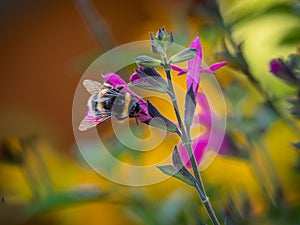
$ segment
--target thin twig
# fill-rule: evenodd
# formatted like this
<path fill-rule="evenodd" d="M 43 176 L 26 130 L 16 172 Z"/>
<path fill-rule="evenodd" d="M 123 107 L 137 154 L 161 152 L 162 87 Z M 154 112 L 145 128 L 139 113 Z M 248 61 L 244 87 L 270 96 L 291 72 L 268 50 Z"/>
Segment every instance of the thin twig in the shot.
<path fill-rule="evenodd" d="M 114 43 L 112 34 L 107 25 L 105 21 L 101 16 L 97 10 L 95 6 L 91 0 L 74 0 L 78 10 L 82 18 L 85 22 L 88 28 L 91 32 L 97 41 L 101 46 L 104 50 L 108 50 L 114 47 Z"/>

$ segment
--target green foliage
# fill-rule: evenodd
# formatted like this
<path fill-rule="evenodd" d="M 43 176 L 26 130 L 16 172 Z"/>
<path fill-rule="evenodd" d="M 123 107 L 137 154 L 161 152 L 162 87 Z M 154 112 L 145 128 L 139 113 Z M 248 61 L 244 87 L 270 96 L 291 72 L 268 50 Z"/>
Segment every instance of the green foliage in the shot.
<path fill-rule="evenodd" d="M 72 206 L 76 204 L 83 204 L 89 201 L 97 201 L 102 199 L 108 196 L 108 193 L 102 190 L 99 186 L 95 185 L 93 186 L 84 185 L 82 186 L 76 186 L 65 191 L 61 192 L 55 192 L 50 194 L 44 198 L 40 200 L 31 207 L 30 206 L 27 212 L 29 216 L 32 216 L 44 213 L 51 210 L 56 210 L 60 208 L 68 206 Z"/>

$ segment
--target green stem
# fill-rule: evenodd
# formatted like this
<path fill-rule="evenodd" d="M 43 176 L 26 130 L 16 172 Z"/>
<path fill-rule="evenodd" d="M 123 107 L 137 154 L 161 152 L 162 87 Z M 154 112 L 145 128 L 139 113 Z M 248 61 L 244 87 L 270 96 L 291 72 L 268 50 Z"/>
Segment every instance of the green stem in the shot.
<path fill-rule="evenodd" d="M 50 194 L 54 192 L 52 183 L 51 178 L 46 165 L 43 159 L 38 150 L 35 146 L 32 146 L 32 150 L 35 155 L 37 160 L 36 160 L 40 168 L 40 172 L 44 180 L 45 184 L 45 189 L 46 189 L 48 193 L 46 194 Z"/>
<path fill-rule="evenodd" d="M 211 220 L 214 225 L 218 225 L 220 224 L 210 203 L 209 199 L 206 194 L 202 179 L 200 174 L 198 170 L 198 168 L 192 148 L 192 142 L 190 137 L 187 133 L 184 127 L 179 111 L 179 109 L 176 97 L 173 86 L 172 81 L 170 70 L 170 66 L 171 65 L 165 64 L 166 65 L 164 69 L 167 76 L 168 84 L 169 88 L 169 92 L 168 92 L 171 99 L 176 116 L 182 135 L 181 134 L 181 139 L 183 144 L 186 148 L 188 152 L 192 167 L 194 175 L 196 179 L 196 188 L 201 200 L 204 205 L 207 212 Z M 166 61 L 168 60 L 163 60 Z"/>
<path fill-rule="evenodd" d="M 88 28 L 91 32 L 92 34 L 104 50 L 108 50 L 114 47 L 114 39 L 109 27 L 106 22 L 99 13 L 92 0 L 75 0 L 75 4 L 79 13 L 82 17 L 83 20 L 85 21 Z"/>
<path fill-rule="evenodd" d="M 215 214 L 209 199 L 206 195 L 206 198 L 204 199 L 202 199 L 202 203 L 204 204 L 206 211 L 207 212 L 209 216 L 212 221 L 213 224 L 218 224 L 218 225 L 220 224 Z M 201 190 L 198 185 L 197 183 L 196 185 L 196 189 L 200 196 Z"/>

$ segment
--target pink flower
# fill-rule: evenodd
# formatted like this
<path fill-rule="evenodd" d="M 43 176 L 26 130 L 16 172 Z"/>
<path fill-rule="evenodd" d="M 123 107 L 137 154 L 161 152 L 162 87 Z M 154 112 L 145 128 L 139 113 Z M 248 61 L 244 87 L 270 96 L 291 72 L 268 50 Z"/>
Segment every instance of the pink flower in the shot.
<path fill-rule="evenodd" d="M 172 64 L 171 67 L 173 70 L 178 72 L 177 76 L 178 75 L 182 75 L 186 73 L 187 73 L 187 89 L 189 89 L 192 85 L 195 96 L 197 94 L 200 81 L 201 72 L 202 73 L 212 73 L 214 74 L 216 70 L 217 70 L 227 64 L 225 63 L 227 62 L 219 62 L 212 65 L 207 68 L 203 68 L 202 65 L 203 54 L 202 53 L 202 45 L 201 45 L 199 37 L 197 36 L 192 42 L 190 46 L 190 48 L 197 49 L 198 51 L 195 57 L 189 60 L 188 61 L 188 68 L 181 68 Z"/>
<path fill-rule="evenodd" d="M 202 62 L 203 57 L 202 48 L 198 35 L 191 43 L 190 48 L 196 49 L 198 50 L 196 56 L 188 61 L 188 68 L 183 68 L 173 65 L 171 65 L 172 70 L 177 71 L 177 75 L 182 75 L 187 73 L 186 83 L 188 91 L 192 87 L 196 99 L 196 103 L 201 107 L 201 111 L 196 115 L 193 124 L 198 123 L 198 125 L 200 120 L 202 125 L 206 127 L 204 133 L 200 134 L 193 138 L 193 142 L 192 146 L 194 153 L 195 158 L 197 163 L 199 164 L 209 144 L 211 148 L 216 148 L 219 146 L 214 146 L 214 143 L 209 143 L 211 135 L 214 135 L 214 137 L 223 138 L 222 132 L 214 131 L 214 134 L 212 134 L 212 120 L 213 112 L 212 112 L 207 99 L 203 92 L 198 92 L 200 81 L 201 73 L 209 73 L 214 74 L 216 70 L 226 65 L 226 62 L 219 62 L 212 65 L 207 68 L 202 67 L 203 60 Z M 188 153 L 185 147 L 181 144 L 179 145 L 180 153 L 183 162 L 187 162 L 187 166 L 191 166 Z M 224 142 L 221 147 L 229 145 Z"/>
<path fill-rule="evenodd" d="M 134 117 L 144 123 L 153 126 L 155 126 L 162 129 L 166 129 L 171 132 L 181 135 L 176 125 L 160 114 L 158 110 L 148 101 L 147 102 L 138 96 L 130 89 L 125 81 L 118 75 L 113 73 L 110 73 L 103 76 L 105 83 L 110 84 L 116 91 L 129 93 L 132 99 L 139 104 L 134 107 L 139 109 Z M 91 128 L 96 126 L 112 116 L 111 110 L 105 109 L 104 108 L 104 112 L 99 112 L 94 106 L 98 100 L 106 101 L 110 97 L 105 97 L 101 99 L 98 98 L 98 94 L 102 91 L 103 85 L 100 83 L 95 81 L 89 80 L 84 80 L 83 84 L 89 92 L 90 92 L 91 96 L 88 102 L 88 106 L 89 108 L 84 118 L 81 122 L 79 126 L 79 130 L 83 131 Z M 161 120 L 152 120 L 157 117 Z"/>
<path fill-rule="evenodd" d="M 190 87 L 193 86 L 193 90 L 195 94 L 195 97 L 198 90 L 198 89 L 200 81 L 200 73 L 202 62 L 202 45 L 201 45 L 199 37 L 197 36 L 192 42 L 190 46 L 190 48 L 193 48 L 198 50 L 198 51 L 195 57 L 189 60 L 188 61 L 187 81 L 187 89 L 188 91 Z"/>
<path fill-rule="evenodd" d="M 212 121 L 214 113 L 211 109 L 208 102 L 207 98 L 203 92 L 198 92 L 196 96 L 196 100 L 197 104 L 201 107 L 201 110 L 195 115 L 194 124 L 198 124 L 201 123 L 201 125 L 205 126 L 205 131 L 192 138 L 192 147 L 197 164 L 199 164 L 205 153 L 208 147 L 213 150 L 219 150 L 218 152 L 222 154 L 226 154 L 233 148 L 230 141 L 229 137 L 225 135 L 224 139 L 224 133 L 219 130 L 215 128 L 213 133 L 212 125 Z M 189 167 L 192 167 L 190 162 L 188 153 L 185 147 L 181 143 L 179 146 L 180 155 L 183 162 Z M 220 147 L 211 141 L 222 138 L 223 138 L 222 143 Z M 211 137 L 214 140 L 210 140 Z"/>
<path fill-rule="evenodd" d="M 180 133 L 177 126 L 172 122 L 162 115 L 160 113 L 148 100 L 147 102 L 137 96 L 128 86 L 125 81 L 116 74 L 111 73 L 103 76 L 104 80 L 111 85 L 116 89 L 120 86 L 123 86 L 122 90 L 131 94 L 139 104 L 140 108 L 140 112 L 138 114 L 137 119 L 146 124 L 170 131 L 171 132 L 176 133 L 180 135 Z M 146 72 L 148 76 L 152 75 L 152 76 L 160 78 L 160 76 L 154 69 L 150 68 L 144 68 L 142 72 Z M 151 120 L 156 117 L 160 119 L 161 120 Z M 132 80 L 133 75 L 132 74 L 131 80 L 134 81 L 138 81 L 133 79 Z M 157 81 L 155 80 L 151 80 L 155 82 Z"/>

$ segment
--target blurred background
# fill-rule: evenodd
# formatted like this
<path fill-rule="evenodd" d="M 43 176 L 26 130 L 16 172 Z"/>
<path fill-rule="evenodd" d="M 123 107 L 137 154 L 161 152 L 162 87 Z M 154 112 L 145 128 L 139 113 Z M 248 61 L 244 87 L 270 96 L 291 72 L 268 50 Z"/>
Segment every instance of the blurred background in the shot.
<path fill-rule="evenodd" d="M 187 46 L 198 33 L 202 41 L 205 61 L 208 65 L 221 60 L 227 61 L 229 65 L 217 72 L 216 76 L 224 92 L 228 114 L 226 137 L 230 143 L 222 155 L 218 156 L 209 168 L 202 173 L 208 194 L 223 224 L 300 224 L 300 165 L 299 150 L 300 130 L 298 118 L 300 118 L 299 79 L 300 6 L 299 1 L 285 0 L 254 0 L 186 1 L 182 0 L 170 1 L 104 1 L 77 0 L 53 1 L 43 0 L 37 1 L 1 0 L 0 5 L 1 42 L 0 135 L 1 142 L 0 161 L 0 224 L 199 224 L 209 224 L 206 214 L 194 190 L 179 181 L 172 179 L 147 187 L 127 187 L 112 183 L 93 172 L 82 159 L 76 147 L 72 129 L 72 108 L 73 96 L 79 81 L 86 68 L 100 55 L 113 47 L 130 42 L 149 39 L 149 32 L 156 32 L 162 25 L 174 34 L 176 43 Z M 270 72 L 270 61 L 275 58 L 281 58 L 286 65 L 282 73 Z M 163 154 L 172 150 L 166 147 L 177 143 L 178 139 L 168 135 L 166 142 L 160 146 Z M 291 72 L 295 77 L 293 81 L 287 79 L 285 75 Z M 116 145 L 121 152 L 123 146 Z M 109 132 L 108 138 L 113 138 Z"/>

